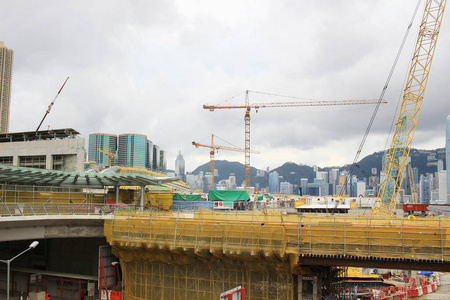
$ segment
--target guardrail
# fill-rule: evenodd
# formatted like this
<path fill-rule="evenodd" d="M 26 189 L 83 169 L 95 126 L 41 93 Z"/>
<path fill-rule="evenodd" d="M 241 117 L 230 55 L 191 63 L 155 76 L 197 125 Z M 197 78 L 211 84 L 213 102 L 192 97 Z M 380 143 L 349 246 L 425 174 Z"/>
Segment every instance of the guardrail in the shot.
<path fill-rule="evenodd" d="M 28 216 L 51 215 L 100 215 L 113 213 L 117 207 L 122 207 L 120 209 L 135 210 L 135 207 L 123 204 L 111 204 L 107 203 L 103 204 L 82 204 L 60 203 L 10 203 L 0 202 L 0 217 L 13 216 Z"/>

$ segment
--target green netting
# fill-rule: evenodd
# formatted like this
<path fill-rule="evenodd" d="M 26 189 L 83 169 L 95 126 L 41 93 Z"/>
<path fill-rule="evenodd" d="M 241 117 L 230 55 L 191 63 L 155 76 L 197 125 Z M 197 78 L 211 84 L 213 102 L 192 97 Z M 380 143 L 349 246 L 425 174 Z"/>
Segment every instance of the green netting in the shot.
<path fill-rule="evenodd" d="M 250 200 L 250 197 L 247 191 L 231 190 L 211 190 L 210 189 L 208 199 L 214 201 L 246 201 Z"/>
<path fill-rule="evenodd" d="M 201 201 L 201 196 L 198 194 L 185 194 L 177 193 L 173 195 L 173 200 L 176 201 Z"/>

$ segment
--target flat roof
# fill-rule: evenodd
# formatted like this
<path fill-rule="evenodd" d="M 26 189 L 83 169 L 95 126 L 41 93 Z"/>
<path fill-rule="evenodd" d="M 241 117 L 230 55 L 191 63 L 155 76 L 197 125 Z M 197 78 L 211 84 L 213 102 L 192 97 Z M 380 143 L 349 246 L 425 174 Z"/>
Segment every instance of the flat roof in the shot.
<path fill-rule="evenodd" d="M 0 143 L 2 143 L 28 141 L 45 140 L 54 139 L 75 138 L 81 133 L 71 128 L 67 128 L 63 129 L 55 129 L 35 131 L 22 132 L 10 133 L 0 133 Z"/>
<path fill-rule="evenodd" d="M 116 186 L 136 186 L 159 185 L 177 180 L 171 177 L 157 177 L 135 173 L 125 173 L 119 174 L 115 173 L 75 172 L 71 172 L 23 167 L 0 165 L 0 183 L 13 184 L 42 185 L 65 186 L 95 187 Z"/>

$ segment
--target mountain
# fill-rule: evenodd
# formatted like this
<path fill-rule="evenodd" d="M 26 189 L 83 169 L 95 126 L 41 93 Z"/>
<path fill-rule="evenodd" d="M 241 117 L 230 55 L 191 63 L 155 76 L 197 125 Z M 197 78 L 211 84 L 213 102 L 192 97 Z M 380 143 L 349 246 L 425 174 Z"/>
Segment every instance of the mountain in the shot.
<path fill-rule="evenodd" d="M 421 174 L 433 173 L 437 171 L 437 164 L 438 160 L 442 160 L 445 166 L 446 161 L 445 148 L 440 148 L 433 150 L 425 150 L 411 149 L 410 155 L 412 167 L 418 168 L 420 177 Z M 313 167 L 292 162 L 286 162 L 283 165 L 272 170 L 269 172 L 277 171 L 281 177 L 279 182 L 286 181 L 291 183 L 295 186 L 299 186 L 301 178 L 308 178 L 308 182 L 313 182 L 315 175 Z M 372 169 L 376 168 L 376 175 L 379 175 L 382 168 L 382 159 L 384 152 L 380 151 L 367 156 L 362 159 L 353 167 L 352 174 L 361 179 L 372 176 Z M 214 180 L 217 182 L 223 179 L 228 179 L 230 173 L 234 173 L 236 177 L 236 182 L 239 186 L 245 179 L 245 166 L 238 162 L 231 162 L 224 160 L 215 160 L 215 167 L 218 171 L 218 177 Z M 257 172 L 257 168 L 251 167 L 250 173 L 252 186 L 259 187 L 268 187 L 268 176 L 267 172 L 264 176 L 256 176 Z M 196 168 L 192 173 L 196 175 L 201 171 L 209 173 L 210 167 L 208 162 Z M 319 171 L 328 171 L 332 169 L 339 169 L 339 171 L 345 170 L 350 171 L 351 165 L 333 167 L 319 168 Z"/>
<path fill-rule="evenodd" d="M 215 182 L 225 179 L 229 178 L 230 173 L 234 173 L 236 177 L 236 182 L 239 186 L 245 179 L 245 166 L 238 162 L 231 162 L 224 160 L 214 160 L 214 166 L 218 171 L 218 177 L 215 177 Z M 201 171 L 206 172 L 210 172 L 210 164 L 206 163 L 196 168 L 192 173 L 196 175 Z M 251 182 L 255 182 L 254 180 L 256 175 L 257 169 L 251 166 L 250 170 L 250 174 Z"/>

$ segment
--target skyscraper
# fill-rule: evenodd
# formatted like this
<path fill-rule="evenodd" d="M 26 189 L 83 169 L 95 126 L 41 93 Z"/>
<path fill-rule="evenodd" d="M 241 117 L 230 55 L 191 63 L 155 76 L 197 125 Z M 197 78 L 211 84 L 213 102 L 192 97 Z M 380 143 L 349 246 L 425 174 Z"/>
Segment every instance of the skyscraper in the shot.
<path fill-rule="evenodd" d="M 0 41 L 0 133 L 7 133 L 9 130 L 10 103 L 11 93 L 12 68 L 13 60 L 13 50 L 9 49 L 4 46 L 4 43 Z"/>
<path fill-rule="evenodd" d="M 433 184 L 434 180 L 433 175 L 429 173 L 425 175 L 421 174 L 420 177 L 420 203 L 423 204 L 429 204 L 431 199 L 431 194 L 434 188 Z"/>
<path fill-rule="evenodd" d="M 166 173 L 167 169 L 167 152 L 164 150 L 160 150 L 160 164 L 159 171 L 163 173 Z"/>
<path fill-rule="evenodd" d="M 116 155 L 117 149 L 117 137 L 116 135 L 100 133 L 89 134 L 88 158 L 89 161 L 94 161 L 98 164 L 105 166 L 109 166 L 109 156 L 99 151 L 100 148 L 102 151 Z M 117 165 L 117 156 L 115 159 L 111 158 L 111 165 Z"/>
<path fill-rule="evenodd" d="M 180 150 L 175 162 L 175 178 L 182 180 L 182 181 L 186 181 L 185 174 L 185 161 L 181 153 L 181 150 Z"/>
<path fill-rule="evenodd" d="M 148 153 L 147 148 L 148 144 L 146 135 L 134 134 L 123 134 L 119 136 L 118 151 L 118 162 L 119 166 L 137 168 L 146 168 L 148 165 Z M 159 152 L 158 157 L 159 159 Z"/>
<path fill-rule="evenodd" d="M 153 144 L 153 155 L 152 168 L 154 171 L 158 171 L 160 166 L 160 147 L 157 145 Z"/>
<path fill-rule="evenodd" d="M 274 171 L 269 174 L 269 193 L 270 193 L 274 194 L 279 193 L 279 174 L 275 171 Z"/>

